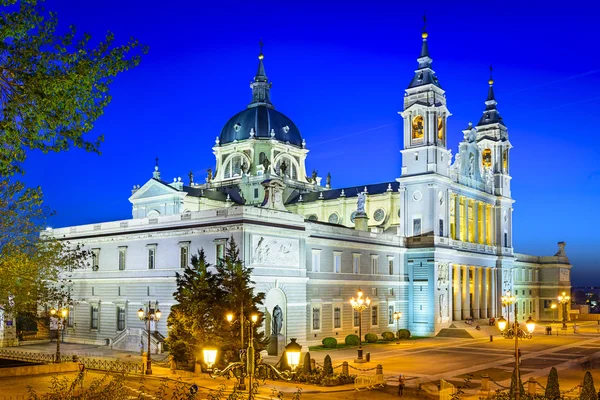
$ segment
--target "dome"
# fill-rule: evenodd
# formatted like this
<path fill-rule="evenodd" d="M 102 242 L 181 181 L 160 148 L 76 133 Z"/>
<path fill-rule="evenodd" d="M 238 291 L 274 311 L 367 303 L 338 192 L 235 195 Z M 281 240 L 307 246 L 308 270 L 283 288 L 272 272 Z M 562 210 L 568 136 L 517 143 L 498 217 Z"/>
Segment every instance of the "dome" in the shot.
<path fill-rule="evenodd" d="M 258 139 L 274 139 L 286 143 L 301 147 L 303 139 L 296 125 L 285 115 L 275 110 L 272 106 L 266 105 L 257 105 L 246 109 L 235 115 L 225 124 L 220 134 L 219 140 L 221 145 L 250 138 L 251 129 L 254 129 L 254 137 Z"/>

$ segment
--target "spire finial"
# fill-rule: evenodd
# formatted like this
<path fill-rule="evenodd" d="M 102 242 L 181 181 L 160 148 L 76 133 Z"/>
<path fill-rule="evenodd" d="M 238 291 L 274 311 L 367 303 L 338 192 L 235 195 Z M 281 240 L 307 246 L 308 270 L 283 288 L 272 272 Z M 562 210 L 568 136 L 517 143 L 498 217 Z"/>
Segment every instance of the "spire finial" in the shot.
<path fill-rule="evenodd" d="M 423 39 L 427 39 L 428 35 L 427 30 L 427 18 L 425 13 L 423 16 L 423 24 L 424 22 L 422 36 Z"/>
<path fill-rule="evenodd" d="M 158 165 L 159 159 L 157 156 L 155 159 L 155 167 L 158 168 L 159 164 Z"/>
<path fill-rule="evenodd" d="M 159 159 L 157 156 L 155 159 L 155 165 L 153 174 L 153 178 L 160 180 L 159 164 L 158 163 Z"/>
<path fill-rule="evenodd" d="M 263 50 L 263 44 L 262 37 L 259 41 L 260 51 L 258 58 L 259 60 L 263 60 L 264 59 Z"/>
<path fill-rule="evenodd" d="M 494 81 L 492 75 L 493 69 L 492 65 L 489 66 L 490 74 L 490 78 L 488 82 L 490 86 L 494 84 Z"/>

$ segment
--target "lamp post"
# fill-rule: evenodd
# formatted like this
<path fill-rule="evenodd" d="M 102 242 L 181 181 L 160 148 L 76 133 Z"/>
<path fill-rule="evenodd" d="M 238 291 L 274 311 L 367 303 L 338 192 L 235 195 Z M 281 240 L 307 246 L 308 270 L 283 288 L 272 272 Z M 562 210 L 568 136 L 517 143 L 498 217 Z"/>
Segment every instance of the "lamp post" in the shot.
<path fill-rule="evenodd" d="M 519 339 L 532 339 L 532 334 L 535 328 L 535 323 L 530 316 L 526 323 L 527 331 L 520 329 L 517 319 L 515 318 L 514 326 L 507 329 L 507 322 L 502 316 L 498 321 L 498 325 L 503 335 L 507 339 L 515 339 L 515 345 L 514 349 L 515 353 L 515 374 L 517 386 L 515 393 L 516 400 L 520 400 L 519 363 L 520 361 L 518 343 Z M 516 303 L 515 305 L 515 315 L 516 313 Z"/>
<path fill-rule="evenodd" d="M 363 358 L 362 341 L 362 312 L 370 305 L 371 301 L 370 297 L 363 298 L 363 292 L 359 289 L 356 300 L 353 296 L 350 300 L 350 303 L 353 309 L 358 312 L 359 316 L 359 339 L 358 356 L 356 362 L 366 362 Z"/>
<path fill-rule="evenodd" d="M 507 291 L 505 295 L 501 297 L 503 308 L 506 307 L 508 321 L 508 325 L 510 325 L 510 306 L 515 303 L 516 299 L 515 296 L 511 295 L 511 291 Z M 516 306 L 515 309 L 515 320 L 517 319 L 516 310 Z"/>
<path fill-rule="evenodd" d="M 243 305 L 242 305 L 239 319 L 241 328 L 240 333 L 241 340 L 240 355 L 240 362 L 243 362 L 241 353 L 244 348 L 244 331 L 247 325 L 250 327 L 250 339 L 246 355 L 248 366 L 250 362 L 254 363 L 253 333 L 253 328 L 258 320 L 258 314 L 251 314 L 250 319 L 246 319 L 243 310 Z M 244 379 L 244 374 L 242 373 L 239 378 L 238 387 L 239 390 L 246 390 L 246 387 Z M 228 313 L 226 316 L 227 321 L 231 324 L 235 321 L 235 317 L 233 313 Z M 252 374 L 248 372 L 250 390 L 252 386 Z M 252 361 L 250 358 L 251 354 L 252 352 Z"/>
<path fill-rule="evenodd" d="M 396 322 L 396 344 L 399 344 L 399 338 L 400 340 L 399 333 L 399 321 L 402 315 L 402 312 L 394 312 L 393 314 L 393 318 Z"/>
<path fill-rule="evenodd" d="M 57 344 L 55 358 L 55 363 L 60 363 L 60 343 L 61 339 L 60 334 L 62 329 L 64 325 L 64 321 L 68 315 L 68 308 L 63 308 L 58 310 L 53 307 L 50 311 L 51 316 L 58 319 L 57 340 Z"/>
<path fill-rule="evenodd" d="M 563 314 L 562 318 L 562 322 L 563 326 L 562 325 L 562 330 L 567 330 L 566 317 L 567 319 L 567 306 L 570 302 L 570 296 L 569 296 L 563 291 L 561 295 L 558 296 L 558 301 L 562 306 Z"/>
<path fill-rule="evenodd" d="M 152 375 L 151 360 L 151 334 L 150 327 L 151 321 L 159 322 L 161 315 L 161 311 L 158 309 L 155 311 L 152 310 L 150 300 L 148 303 L 148 312 L 146 313 L 142 307 L 138 311 L 138 316 L 141 321 L 147 321 L 148 343 L 147 360 L 146 375 Z"/>

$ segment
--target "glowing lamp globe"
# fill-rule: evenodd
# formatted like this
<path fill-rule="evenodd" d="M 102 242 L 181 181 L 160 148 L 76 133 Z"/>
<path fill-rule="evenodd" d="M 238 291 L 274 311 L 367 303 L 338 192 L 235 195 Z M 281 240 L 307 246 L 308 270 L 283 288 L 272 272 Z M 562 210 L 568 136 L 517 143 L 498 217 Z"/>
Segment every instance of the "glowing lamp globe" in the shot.
<path fill-rule="evenodd" d="M 61 312 L 63 318 L 66 318 L 68 314 L 68 310 L 65 308 L 66 309 L 62 309 Z"/>
<path fill-rule="evenodd" d="M 140 308 L 137 313 L 140 320 L 143 320 L 144 318 L 144 310 L 141 308 Z"/>
<path fill-rule="evenodd" d="M 498 326 L 501 331 L 504 331 L 506 329 L 507 321 L 502 317 L 501 316 L 498 320 Z"/>
<path fill-rule="evenodd" d="M 535 323 L 530 316 L 528 320 L 526 322 L 527 329 L 529 333 L 533 333 L 535 328 Z"/>
<path fill-rule="evenodd" d="M 157 321 L 158 320 L 160 319 L 162 314 L 160 310 L 158 308 L 155 313 L 155 317 Z"/>
<path fill-rule="evenodd" d="M 230 323 L 233 321 L 233 317 L 234 317 L 232 313 L 228 313 L 226 316 L 226 320 Z"/>
<path fill-rule="evenodd" d="M 215 364 L 218 350 L 215 348 L 208 346 L 210 347 L 205 347 L 203 350 L 203 354 L 204 360 L 207 365 L 209 369 Z"/>
<path fill-rule="evenodd" d="M 551 304 L 551 309 L 556 309 L 557 307 L 558 306 L 554 303 Z"/>
<path fill-rule="evenodd" d="M 251 318 L 252 323 L 256 323 L 258 320 L 258 316 L 257 314 L 253 314 L 252 313 Z"/>
<path fill-rule="evenodd" d="M 55 311 L 57 310 L 53 308 L 50 310 L 50 314 L 53 315 L 55 315 L 57 311 Z"/>
<path fill-rule="evenodd" d="M 287 359 L 288 363 L 293 371 L 299 365 L 300 357 L 302 346 L 296 342 L 297 338 L 291 338 L 289 344 L 285 347 Z"/>

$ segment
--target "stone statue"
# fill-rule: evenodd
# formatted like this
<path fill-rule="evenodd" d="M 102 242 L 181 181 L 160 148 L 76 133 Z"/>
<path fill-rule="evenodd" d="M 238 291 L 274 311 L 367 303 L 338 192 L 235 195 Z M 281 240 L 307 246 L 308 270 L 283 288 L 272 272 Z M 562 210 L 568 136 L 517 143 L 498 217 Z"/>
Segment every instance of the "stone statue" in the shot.
<path fill-rule="evenodd" d="M 287 173 L 288 166 L 285 160 L 281 163 L 280 167 L 280 171 L 282 176 L 287 176 L 286 171 Z"/>
<path fill-rule="evenodd" d="M 316 184 L 317 182 L 317 176 L 318 172 L 317 171 L 313 169 L 312 176 L 311 175 L 312 182 Z"/>
<path fill-rule="evenodd" d="M 365 211 L 365 207 L 366 195 L 364 192 L 362 192 L 358 194 L 357 207 L 357 214 L 363 213 L 364 215 Z"/>
<path fill-rule="evenodd" d="M 488 167 L 486 170 L 485 177 L 486 185 L 490 187 L 490 189 L 493 189 L 493 172 L 491 167 Z"/>
<path fill-rule="evenodd" d="M 264 169 L 264 173 L 268 173 L 271 163 L 267 157 L 265 157 L 262 163 Z"/>
<path fill-rule="evenodd" d="M 438 289 L 447 284 L 448 280 L 448 264 L 444 263 L 439 263 L 437 267 L 437 273 L 438 277 L 437 278 Z"/>
<path fill-rule="evenodd" d="M 273 310 L 272 319 L 272 335 L 275 336 L 279 335 L 283 326 L 283 313 L 279 305 L 276 305 Z"/>
<path fill-rule="evenodd" d="M 331 187 L 331 173 L 330 175 L 329 171 L 326 177 L 326 185 L 327 187 Z"/>
<path fill-rule="evenodd" d="M 207 182 L 211 182 L 213 177 L 213 173 L 211 168 L 208 168 L 207 171 Z"/>
<path fill-rule="evenodd" d="M 241 171 L 245 174 L 246 174 L 249 172 L 249 168 L 250 170 L 248 163 L 247 165 L 245 159 L 242 163 L 241 167 Z"/>
<path fill-rule="evenodd" d="M 474 166 L 475 158 L 473 153 L 470 153 L 469 156 L 469 160 L 468 173 L 469 177 L 473 177 L 474 173 Z"/>
<path fill-rule="evenodd" d="M 557 256 L 562 257 L 566 257 L 565 249 L 566 243 L 566 242 L 558 242 L 558 252 L 554 255 Z"/>

